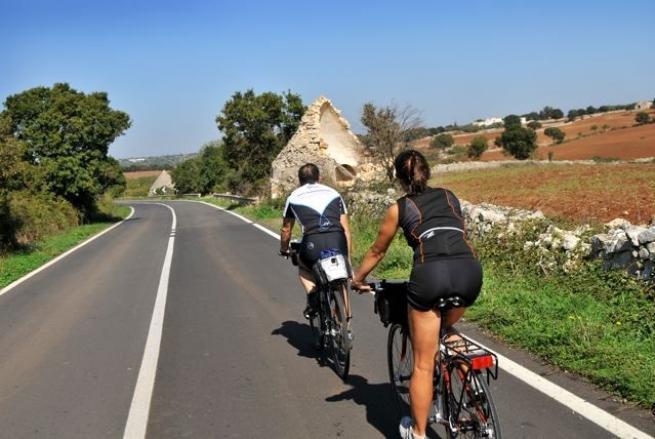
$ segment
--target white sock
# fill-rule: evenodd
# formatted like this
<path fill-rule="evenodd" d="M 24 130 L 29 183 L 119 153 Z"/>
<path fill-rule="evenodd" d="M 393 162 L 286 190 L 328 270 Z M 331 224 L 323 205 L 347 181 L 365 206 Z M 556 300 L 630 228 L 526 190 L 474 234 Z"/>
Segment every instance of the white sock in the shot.
<path fill-rule="evenodd" d="M 420 436 L 413 432 L 413 429 L 412 431 L 412 435 L 414 439 L 426 439 L 426 435 Z"/>

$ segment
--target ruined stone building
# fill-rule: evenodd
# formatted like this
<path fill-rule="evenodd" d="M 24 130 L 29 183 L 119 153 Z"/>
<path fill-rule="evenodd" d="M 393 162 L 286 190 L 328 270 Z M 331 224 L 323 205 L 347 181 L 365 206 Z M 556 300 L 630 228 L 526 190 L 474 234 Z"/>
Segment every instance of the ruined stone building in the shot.
<path fill-rule="evenodd" d="M 379 170 L 371 164 L 364 147 L 356 136 L 351 132 L 349 124 L 327 98 L 321 96 L 309 106 L 302 118 L 298 130 L 272 163 L 271 196 L 276 198 L 294 189 L 297 185 L 297 171 L 300 166 L 309 162 L 316 164 L 320 169 L 322 181 L 334 186 L 350 186 L 358 179 L 369 180 L 374 179 Z"/>
<path fill-rule="evenodd" d="M 171 176 L 167 170 L 163 170 L 153 183 L 149 189 L 148 196 L 174 194 L 175 190 L 173 181 Z"/>

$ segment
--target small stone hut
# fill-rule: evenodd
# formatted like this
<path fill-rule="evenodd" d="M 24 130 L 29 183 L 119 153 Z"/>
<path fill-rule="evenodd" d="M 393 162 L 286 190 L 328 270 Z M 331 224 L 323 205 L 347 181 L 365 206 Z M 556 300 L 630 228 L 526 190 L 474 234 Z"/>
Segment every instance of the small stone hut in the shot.
<path fill-rule="evenodd" d="M 379 170 L 371 163 L 364 147 L 351 130 L 348 122 L 326 97 L 321 96 L 308 107 L 300 122 L 299 128 L 287 144 L 272 163 L 271 196 L 276 198 L 298 186 L 297 171 L 300 166 L 309 162 L 316 164 L 320 170 L 322 180 L 329 184 L 337 186 L 350 186 L 358 179 L 371 180 Z"/>

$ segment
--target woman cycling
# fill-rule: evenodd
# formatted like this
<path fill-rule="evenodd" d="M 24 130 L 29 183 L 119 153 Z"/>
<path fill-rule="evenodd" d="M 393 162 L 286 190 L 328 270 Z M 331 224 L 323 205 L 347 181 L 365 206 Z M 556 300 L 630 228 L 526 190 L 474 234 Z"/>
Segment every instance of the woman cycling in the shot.
<path fill-rule="evenodd" d="M 430 407 L 432 401 L 433 379 L 441 320 L 440 312 L 434 308 L 439 298 L 458 295 L 465 299 L 465 305 L 470 306 L 476 299 L 482 286 L 482 269 L 467 238 L 459 201 L 451 191 L 441 188 L 433 188 L 426 186 L 430 176 L 430 168 L 424 156 L 415 150 L 405 150 L 397 156 L 394 164 L 397 177 L 407 193 L 388 209 L 382 222 L 377 239 L 366 254 L 359 269 L 353 278 L 353 288 L 360 290 L 370 290 L 364 279 L 383 258 L 398 229 L 402 228 L 408 243 L 414 250 L 413 266 L 407 290 L 410 333 L 413 351 L 413 371 L 410 383 L 411 419 L 402 419 L 400 427 L 401 438 L 417 439 L 425 437 Z M 445 324 L 449 328 L 463 316 L 465 307 L 449 310 Z"/>

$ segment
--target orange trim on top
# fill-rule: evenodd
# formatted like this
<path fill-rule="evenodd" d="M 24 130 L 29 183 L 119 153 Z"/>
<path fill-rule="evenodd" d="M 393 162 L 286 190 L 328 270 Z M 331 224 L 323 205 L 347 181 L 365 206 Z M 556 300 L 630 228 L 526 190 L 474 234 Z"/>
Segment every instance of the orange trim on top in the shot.
<path fill-rule="evenodd" d="M 424 263 L 424 254 L 423 243 L 418 236 L 414 233 L 416 229 L 417 228 L 421 225 L 423 221 L 422 212 L 418 207 L 416 203 L 408 197 L 406 197 L 406 200 L 411 201 L 414 206 L 415 207 L 419 214 L 419 224 L 410 231 L 410 233 L 417 241 L 419 245 L 419 251 L 421 258 L 421 263 Z"/>

